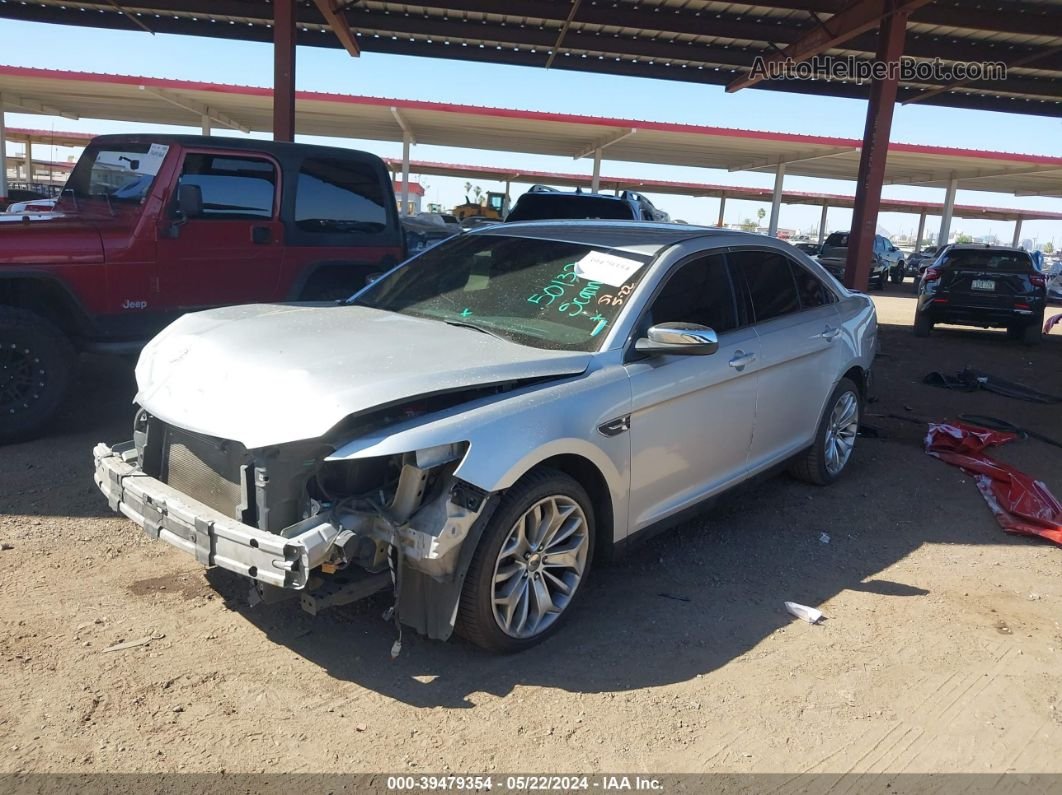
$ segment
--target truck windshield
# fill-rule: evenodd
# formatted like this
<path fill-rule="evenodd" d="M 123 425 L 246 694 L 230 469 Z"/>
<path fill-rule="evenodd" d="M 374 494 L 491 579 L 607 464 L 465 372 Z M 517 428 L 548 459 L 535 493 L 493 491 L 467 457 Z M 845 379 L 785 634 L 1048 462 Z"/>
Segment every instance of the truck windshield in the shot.
<path fill-rule="evenodd" d="M 597 351 L 647 269 L 648 256 L 569 242 L 511 236 L 474 234 L 442 242 L 367 287 L 349 301 L 354 304 L 471 327 L 518 344 L 554 350 Z"/>
<path fill-rule="evenodd" d="M 65 187 L 64 194 L 72 193 L 75 198 L 84 199 L 103 197 L 115 203 L 140 203 L 149 190 L 169 148 L 165 145 L 154 143 L 128 143 L 112 146 L 91 146 L 87 148 L 73 169 Z"/>

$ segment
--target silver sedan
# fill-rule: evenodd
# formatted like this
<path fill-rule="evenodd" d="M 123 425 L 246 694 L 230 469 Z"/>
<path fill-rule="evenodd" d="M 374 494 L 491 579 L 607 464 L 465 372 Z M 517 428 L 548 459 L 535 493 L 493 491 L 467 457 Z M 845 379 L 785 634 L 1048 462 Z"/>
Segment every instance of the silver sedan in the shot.
<path fill-rule="evenodd" d="M 721 493 L 783 462 L 802 480 L 825 486 L 841 476 L 851 460 L 876 343 L 876 315 L 868 296 L 845 289 L 814 261 L 783 243 L 757 235 L 680 225 L 566 221 L 490 227 L 446 241 L 399 266 L 341 305 L 254 305 L 187 314 L 152 341 L 140 356 L 133 441 L 95 449 L 96 481 L 113 508 L 130 517 L 152 537 L 247 578 L 257 599 L 299 598 L 310 613 L 388 588 L 395 593 L 395 620 L 437 639 L 456 631 L 485 648 L 513 652 L 540 641 L 559 628 L 582 593 L 592 565 Z"/>

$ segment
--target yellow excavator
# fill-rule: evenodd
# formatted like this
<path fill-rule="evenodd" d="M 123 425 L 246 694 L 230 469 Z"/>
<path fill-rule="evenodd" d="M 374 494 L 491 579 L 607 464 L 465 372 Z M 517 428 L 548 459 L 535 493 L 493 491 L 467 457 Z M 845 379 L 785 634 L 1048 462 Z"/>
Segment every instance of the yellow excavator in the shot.
<path fill-rule="evenodd" d="M 460 221 L 473 217 L 481 217 L 485 219 L 501 221 L 507 208 L 506 194 L 501 192 L 487 192 L 478 202 L 472 201 L 466 196 L 466 202 L 453 208 L 452 214 Z"/>

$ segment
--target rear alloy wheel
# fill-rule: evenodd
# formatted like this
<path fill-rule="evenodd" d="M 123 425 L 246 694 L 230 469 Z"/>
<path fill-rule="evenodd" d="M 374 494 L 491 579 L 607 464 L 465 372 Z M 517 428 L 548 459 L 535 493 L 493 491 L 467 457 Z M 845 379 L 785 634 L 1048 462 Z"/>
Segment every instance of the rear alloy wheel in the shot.
<path fill-rule="evenodd" d="M 841 475 L 851 459 L 857 437 L 861 412 L 861 398 L 857 385 L 848 378 L 842 378 L 827 403 L 816 433 L 815 441 L 809 449 L 791 464 L 789 472 L 799 479 L 818 485 L 827 485 L 833 482 Z"/>
<path fill-rule="evenodd" d="M 567 615 L 590 569 L 593 549 L 593 522 L 589 498 L 578 482 L 562 472 L 542 469 L 525 477 L 507 492 L 484 532 L 469 569 L 461 599 L 457 631 L 475 644 L 492 651 L 515 652 L 536 644 L 555 632 Z"/>
<path fill-rule="evenodd" d="M 934 323 L 925 315 L 921 313 L 916 313 L 914 324 L 914 335 L 917 337 L 928 337 L 933 329 Z"/>
<path fill-rule="evenodd" d="M 75 361 L 75 352 L 63 333 L 48 321 L 33 313 L 19 309 L 0 307 L 0 443 L 22 440 L 38 434 L 57 411 L 67 391 Z"/>

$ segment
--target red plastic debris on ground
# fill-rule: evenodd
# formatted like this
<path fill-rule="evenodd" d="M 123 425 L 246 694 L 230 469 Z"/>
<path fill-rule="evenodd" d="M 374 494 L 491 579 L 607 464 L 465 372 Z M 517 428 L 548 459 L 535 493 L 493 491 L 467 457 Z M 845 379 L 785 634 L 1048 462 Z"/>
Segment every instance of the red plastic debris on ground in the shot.
<path fill-rule="evenodd" d="M 1062 504 L 1049 490 L 1044 483 L 1007 464 L 995 461 L 985 453 L 986 448 L 1003 445 L 1016 438 L 1016 434 L 991 430 L 961 422 L 947 422 L 939 424 L 931 423 L 925 441 L 927 454 L 958 467 L 974 477 L 978 488 L 1004 530 L 1011 533 L 1038 536 L 1062 545 Z"/>

